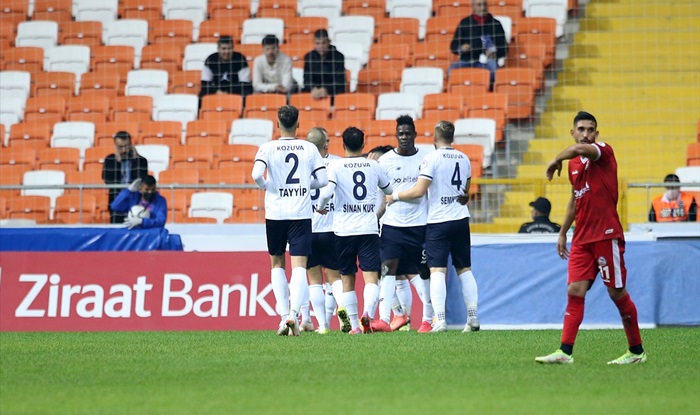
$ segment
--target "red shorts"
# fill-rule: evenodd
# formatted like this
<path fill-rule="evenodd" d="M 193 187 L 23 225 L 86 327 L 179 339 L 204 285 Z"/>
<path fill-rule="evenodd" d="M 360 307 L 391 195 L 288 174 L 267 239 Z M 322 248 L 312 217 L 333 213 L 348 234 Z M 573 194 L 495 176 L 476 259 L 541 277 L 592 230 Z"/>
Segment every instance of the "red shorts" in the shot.
<path fill-rule="evenodd" d="M 624 260 L 625 244 L 624 240 L 613 239 L 611 240 L 604 240 L 586 244 L 576 245 L 572 245 L 568 265 L 568 283 L 589 280 L 595 280 L 596 275 L 600 272 L 605 286 L 616 288 L 623 288 L 626 284 L 626 270 Z"/>

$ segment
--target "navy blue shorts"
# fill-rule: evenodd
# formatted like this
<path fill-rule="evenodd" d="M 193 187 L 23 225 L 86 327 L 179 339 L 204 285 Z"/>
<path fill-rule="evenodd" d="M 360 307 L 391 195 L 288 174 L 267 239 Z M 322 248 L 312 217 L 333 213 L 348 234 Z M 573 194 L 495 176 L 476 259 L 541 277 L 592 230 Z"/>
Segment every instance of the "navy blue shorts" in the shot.
<path fill-rule="evenodd" d="M 427 265 L 432 268 L 443 267 L 447 267 L 448 258 L 451 253 L 452 258 L 452 263 L 455 268 L 471 267 L 470 238 L 469 217 L 464 219 L 433 224 L 428 224 L 426 231 L 426 243 Z"/>
<path fill-rule="evenodd" d="M 410 257 L 402 256 L 399 261 L 399 266 L 398 264 L 396 275 L 415 275 L 421 273 L 421 269 L 427 268 L 427 259 L 425 249 L 421 247 L 421 252 L 418 257 L 414 256 Z"/>
<path fill-rule="evenodd" d="M 393 259 L 414 258 L 417 262 L 420 258 L 425 240 L 425 236 L 426 226 L 402 227 L 397 227 L 389 225 L 382 226 L 380 255 L 382 262 Z"/>
<path fill-rule="evenodd" d="M 380 243 L 379 242 L 379 236 L 375 234 L 370 235 L 336 236 L 336 250 L 338 254 L 338 261 L 339 271 L 341 275 L 349 275 L 357 273 L 357 263 L 359 258 L 359 263 L 361 271 L 375 272 L 379 272 L 381 265 L 379 254 Z"/>
<path fill-rule="evenodd" d="M 338 270 L 338 257 L 336 253 L 336 248 L 335 239 L 338 237 L 332 232 L 312 233 L 312 242 L 311 255 L 308 257 L 307 268 L 312 268 L 319 265 L 332 270 Z"/>
<path fill-rule="evenodd" d="M 312 234 L 311 219 L 289 220 L 268 220 L 266 222 L 266 232 L 268 249 L 269 255 L 280 256 L 285 254 L 287 243 L 289 243 L 289 251 L 291 256 L 309 256 L 311 252 Z"/>

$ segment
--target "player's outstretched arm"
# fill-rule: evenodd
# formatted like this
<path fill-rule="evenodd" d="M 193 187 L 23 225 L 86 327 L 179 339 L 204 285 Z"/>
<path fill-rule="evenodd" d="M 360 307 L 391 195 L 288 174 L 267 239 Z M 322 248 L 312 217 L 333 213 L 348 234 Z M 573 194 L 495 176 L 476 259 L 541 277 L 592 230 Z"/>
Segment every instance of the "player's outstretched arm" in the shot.
<path fill-rule="evenodd" d="M 251 176 L 261 190 L 266 190 L 266 182 L 264 178 L 264 173 L 266 168 L 266 164 L 262 161 L 256 160 L 254 164 Z"/>
<path fill-rule="evenodd" d="M 312 179 L 309 186 L 313 189 L 317 189 L 325 187 L 328 183 L 328 177 L 326 168 L 319 169 L 312 174 Z"/>
<path fill-rule="evenodd" d="M 392 201 L 408 200 L 422 197 L 426 194 L 427 190 L 431 183 L 431 181 L 423 177 L 419 177 L 417 183 L 411 188 L 407 190 L 403 191 L 397 191 L 393 192 L 392 197 Z"/>

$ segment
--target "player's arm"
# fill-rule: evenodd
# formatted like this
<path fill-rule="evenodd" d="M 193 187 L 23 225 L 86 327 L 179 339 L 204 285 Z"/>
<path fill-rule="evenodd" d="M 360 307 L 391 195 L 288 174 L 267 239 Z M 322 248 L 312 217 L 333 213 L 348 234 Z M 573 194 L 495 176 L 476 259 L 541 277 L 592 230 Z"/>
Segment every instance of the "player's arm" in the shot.
<path fill-rule="evenodd" d="M 458 203 L 462 205 L 466 205 L 468 202 L 470 198 L 469 192 L 470 188 L 471 180 L 471 176 L 467 181 L 462 195 L 458 196 L 457 201 Z"/>
<path fill-rule="evenodd" d="M 567 246 L 567 233 L 574 221 L 575 217 L 575 197 L 572 191 L 570 199 L 567 205 L 565 216 L 560 228 L 558 240 L 557 245 L 557 251 L 560 257 L 564 258 L 568 258 L 569 254 Z"/>
<path fill-rule="evenodd" d="M 319 212 L 324 212 L 327 205 L 330 200 L 333 196 L 336 188 L 336 184 L 334 180 L 329 180 L 327 185 L 321 189 L 318 201 L 317 200 L 316 211 Z"/>
<path fill-rule="evenodd" d="M 421 176 L 413 187 L 407 190 L 393 192 L 392 197 L 393 201 L 407 200 L 419 198 L 423 197 L 426 193 L 432 181 L 422 176 Z"/>
<path fill-rule="evenodd" d="M 319 168 L 312 173 L 312 179 L 310 185 L 311 189 L 317 189 L 325 187 L 328 183 L 328 175 L 325 166 Z"/>
<path fill-rule="evenodd" d="M 559 177 L 561 175 L 562 163 L 565 160 L 569 160 L 579 156 L 583 156 L 596 161 L 600 156 L 600 149 L 596 146 L 592 144 L 575 144 L 565 149 L 560 153 L 551 161 L 546 170 L 546 177 L 551 181 L 555 172 L 556 172 Z"/>
<path fill-rule="evenodd" d="M 260 160 L 255 160 L 251 176 L 261 190 L 266 190 L 266 182 L 264 176 L 265 170 L 267 165 L 264 161 Z"/>

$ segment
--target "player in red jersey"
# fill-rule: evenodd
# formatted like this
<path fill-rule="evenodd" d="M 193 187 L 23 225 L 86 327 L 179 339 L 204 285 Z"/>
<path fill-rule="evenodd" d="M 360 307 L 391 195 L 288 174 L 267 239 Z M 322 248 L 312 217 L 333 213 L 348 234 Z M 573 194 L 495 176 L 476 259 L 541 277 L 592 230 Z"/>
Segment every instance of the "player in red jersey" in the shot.
<path fill-rule="evenodd" d="M 555 172 L 560 176 L 563 160 L 569 160 L 569 179 L 572 185 L 572 193 L 561 228 L 557 245 L 558 254 L 563 259 L 569 259 L 568 270 L 568 301 L 565 314 L 560 349 L 549 355 L 535 358 L 538 363 L 573 363 L 572 353 L 575 339 L 584 315 L 585 296 L 599 272 L 610 296 L 618 308 L 630 348 L 624 355 L 607 363 L 617 364 L 644 363 L 647 357 L 643 349 L 638 323 L 636 307 L 626 289 L 626 270 L 624 262 L 625 243 L 623 231 L 617 211 L 618 193 L 617 164 L 613 150 L 609 145 L 596 141 L 598 135 L 596 119 L 591 113 L 580 112 L 575 116 L 571 134 L 576 143 L 562 151 L 547 167 L 546 176 L 551 181 Z M 575 218 L 576 224 L 570 252 L 567 248 L 567 233 Z"/>

